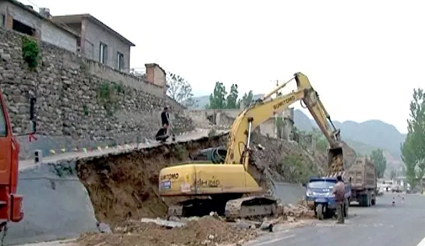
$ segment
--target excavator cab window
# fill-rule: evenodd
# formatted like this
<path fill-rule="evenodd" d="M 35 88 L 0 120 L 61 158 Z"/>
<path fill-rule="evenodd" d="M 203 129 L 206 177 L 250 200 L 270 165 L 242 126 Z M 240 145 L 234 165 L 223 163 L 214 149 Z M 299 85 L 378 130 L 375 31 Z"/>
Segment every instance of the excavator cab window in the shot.
<path fill-rule="evenodd" d="M 0 137 L 6 137 L 7 135 L 7 123 L 3 109 L 3 106 L 1 100 L 0 102 Z"/>

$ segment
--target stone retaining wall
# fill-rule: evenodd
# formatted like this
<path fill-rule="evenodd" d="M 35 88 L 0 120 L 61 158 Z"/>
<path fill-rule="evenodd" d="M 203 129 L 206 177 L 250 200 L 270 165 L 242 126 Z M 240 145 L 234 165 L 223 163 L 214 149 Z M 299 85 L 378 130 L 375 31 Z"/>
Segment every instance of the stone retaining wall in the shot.
<path fill-rule="evenodd" d="M 62 148 L 74 148 L 80 145 L 120 142 L 134 142 L 138 139 L 152 139 L 160 126 L 160 113 L 162 108 L 169 99 L 165 98 L 164 88 L 153 83 L 149 83 L 131 75 L 125 74 L 95 62 L 87 60 L 75 54 L 46 43 L 40 43 L 41 50 L 40 61 L 35 71 L 30 71 L 22 57 L 22 35 L 12 31 L 7 31 L 0 28 L 0 87 L 6 97 L 14 131 L 17 135 L 27 133 L 30 114 L 30 97 L 36 97 L 37 101 L 36 105 L 37 131 L 40 140 L 30 143 L 27 136 L 20 137 L 22 148 L 21 158 L 25 158 L 36 149 L 42 149 L 46 155 L 50 145 L 58 145 Z M 177 132 L 192 130 L 193 126 L 190 119 L 183 117 L 182 108 L 175 106 L 176 110 L 174 125 Z"/>

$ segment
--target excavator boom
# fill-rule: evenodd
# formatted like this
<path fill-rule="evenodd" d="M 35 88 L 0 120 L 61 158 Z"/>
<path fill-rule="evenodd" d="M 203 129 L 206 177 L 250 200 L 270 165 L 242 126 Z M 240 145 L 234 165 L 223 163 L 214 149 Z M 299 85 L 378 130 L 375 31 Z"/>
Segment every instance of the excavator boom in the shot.
<path fill-rule="evenodd" d="M 318 93 L 314 90 L 306 76 L 301 73 L 296 73 L 293 79 L 279 86 L 274 90 L 242 111 L 235 120 L 232 126 L 230 139 L 228 145 L 228 151 L 225 160 L 225 164 L 241 164 L 248 165 L 248 153 L 251 131 L 267 120 L 277 114 L 279 114 L 295 102 L 301 100 L 308 109 L 318 126 L 325 136 L 330 146 L 328 153 L 328 162 L 332 162 L 335 158 L 342 155 L 342 148 L 340 142 L 340 131 L 336 129 L 322 102 L 320 101 Z M 266 101 L 274 94 L 291 82 L 294 78 L 297 84 L 297 90 L 285 95 L 280 95 L 273 99 Z"/>

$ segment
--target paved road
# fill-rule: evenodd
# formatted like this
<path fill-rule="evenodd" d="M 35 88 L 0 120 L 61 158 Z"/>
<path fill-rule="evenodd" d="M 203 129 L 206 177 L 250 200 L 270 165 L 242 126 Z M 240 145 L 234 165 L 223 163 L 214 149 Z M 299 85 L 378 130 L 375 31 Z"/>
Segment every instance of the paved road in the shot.
<path fill-rule="evenodd" d="M 405 203 L 401 203 L 401 197 L 397 198 L 395 207 L 391 206 L 392 194 L 387 192 L 383 197 L 379 197 L 376 206 L 367 208 L 357 207 L 350 207 L 349 216 L 345 225 L 337 225 L 334 220 L 329 220 L 321 222 L 317 221 L 311 225 L 301 228 L 287 229 L 277 227 L 275 232 L 267 235 L 254 242 L 245 245 L 249 246 L 296 246 L 300 245 L 307 246 L 320 245 L 369 246 L 408 246 L 425 245 L 420 243 L 425 236 L 425 197 L 418 195 L 405 195 L 406 200 Z"/>

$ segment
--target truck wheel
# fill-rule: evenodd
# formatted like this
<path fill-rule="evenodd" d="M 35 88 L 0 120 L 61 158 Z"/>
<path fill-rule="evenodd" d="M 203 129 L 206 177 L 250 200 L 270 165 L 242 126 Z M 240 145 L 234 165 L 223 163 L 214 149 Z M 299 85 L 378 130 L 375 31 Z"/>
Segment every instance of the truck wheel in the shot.
<path fill-rule="evenodd" d="M 321 220 L 324 218 L 323 211 L 323 204 L 317 204 L 316 207 L 316 211 L 317 217 L 320 221 Z"/>
<path fill-rule="evenodd" d="M 367 202 L 367 196 L 366 195 L 362 195 L 360 201 L 361 202 L 359 202 L 361 207 L 365 207 L 367 203 L 366 200 Z"/>
<path fill-rule="evenodd" d="M 371 205 L 371 197 L 368 193 L 366 196 L 367 198 L 366 202 L 367 200 L 367 205 L 365 206 L 370 207 Z"/>

